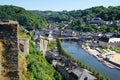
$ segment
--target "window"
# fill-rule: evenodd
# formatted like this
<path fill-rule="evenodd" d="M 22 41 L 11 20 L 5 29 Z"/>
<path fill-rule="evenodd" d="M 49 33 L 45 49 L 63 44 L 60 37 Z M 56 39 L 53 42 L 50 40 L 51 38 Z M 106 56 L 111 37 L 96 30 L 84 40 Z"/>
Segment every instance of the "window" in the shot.
<path fill-rule="evenodd" d="M 84 80 L 88 80 L 88 77 L 85 77 Z"/>

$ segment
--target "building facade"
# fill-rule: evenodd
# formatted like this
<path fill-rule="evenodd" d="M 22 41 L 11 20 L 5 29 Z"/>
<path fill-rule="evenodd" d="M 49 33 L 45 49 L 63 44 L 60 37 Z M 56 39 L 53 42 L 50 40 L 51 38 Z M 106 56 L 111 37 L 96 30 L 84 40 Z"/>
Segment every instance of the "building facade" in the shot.
<path fill-rule="evenodd" d="M 99 38 L 99 46 L 106 47 L 104 48 L 108 48 L 112 47 L 112 48 L 116 47 L 120 47 L 120 38 L 118 33 L 118 36 L 113 35 L 112 37 L 103 37 Z"/>

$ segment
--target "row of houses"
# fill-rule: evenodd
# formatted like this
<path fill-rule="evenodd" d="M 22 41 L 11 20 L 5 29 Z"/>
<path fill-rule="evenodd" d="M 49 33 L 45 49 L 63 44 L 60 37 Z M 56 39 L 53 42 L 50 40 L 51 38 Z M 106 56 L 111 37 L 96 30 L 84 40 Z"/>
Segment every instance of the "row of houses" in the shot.
<path fill-rule="evenodd" d="M 49 38 L 50 40 L 57 36 L 58 38 L 58 36 L 61 37 L 68 37 L 75 36 L 79 36 L 79 40 L 80 40 L 86 43 L 89 43 L 93 46 L 101 46 L 106 48 L 115 47 L 119 47 L 120 45 L 120 35 L 119 37 L 120 33 L 114 33 L 116 34 L 112 33 L 103 34 L 99 33 L 92 34 L 94 33 L 83 33 L 75 32 L 71 30 L 61 31 L 57 30 L 59 31 L 55 31 L 49 30 L 51 31 L 47 30 L 41 30 L 39 31 L 31 31 L 30 34 L 35 37 L 33 38 L 36 39 L 40 36 L 38 35 L 43 35 Z"/>
<path fill-rule="evenodd" d="M 54 67 L 61 73 L 64 79 L 65 80 L 97 80 L 93 75 L 92 73 L 85 69 L 80 68 L 77 64 L 77 63 L 72 62 L 71 60 L 61 55 L 56 51 L 52 52 L 51 51 L 47 53 L 47 56 L 46 56 L 49 61 L 53 66 Z"/>
<path fill-rule="evenodd" d="M 39 34 L 40 35 L 47 37 L 72 37 L 79 36 L 79 32 L 75 31 L 68 29 L 70 30 L 63 30 L 65 31 L 60 30 L 56 30 L 49 29 L 45 30 L 37 30 L 29 31 L 29 34 L 32 36 L 34 36 L 34 39 L 37 39 Z"/>
<path fill-rule="evenodd" d="M 112 26 L 116 25 L 114 26 L 120 26 L 120 22 L 118 21 L 105 21 L 100 18 L 100 17 L 97 17 L 93 18 L 93 19 L 88 21 L 88 23 L 92 25 L 92 26 L 97 25 L 95 26 L 99 25 L 97 26 L 103 25 Z"/>
<path fill-rule="evenodd" d="M 81 41 L 85 43 L 88 43 L 89 46 L 94 46 L 99 47 L 100 46 L 105 48 L 109 48 L 112 47 L 112 48 L 116 47 L 120 47 L 120 33 L 114 33 L 116 34 L 110 33 L 104 34 L 100 34 L 94 33 L 96 34 L 86 33 L 81 33 L 79 39 Z"/>

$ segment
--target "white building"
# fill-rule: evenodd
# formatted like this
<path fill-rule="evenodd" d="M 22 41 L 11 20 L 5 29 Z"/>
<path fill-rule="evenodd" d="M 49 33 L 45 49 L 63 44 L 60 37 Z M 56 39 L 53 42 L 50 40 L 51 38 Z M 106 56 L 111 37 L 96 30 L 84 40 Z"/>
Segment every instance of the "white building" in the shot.
<path fill-rule="evenodd" d="M 99 40 L 99 46 L 106 47 L 106 48 L 115 47 L 119 47 L 120 45 L 120 34 L 115 34 L 111 37 L 101 37 Z"/>

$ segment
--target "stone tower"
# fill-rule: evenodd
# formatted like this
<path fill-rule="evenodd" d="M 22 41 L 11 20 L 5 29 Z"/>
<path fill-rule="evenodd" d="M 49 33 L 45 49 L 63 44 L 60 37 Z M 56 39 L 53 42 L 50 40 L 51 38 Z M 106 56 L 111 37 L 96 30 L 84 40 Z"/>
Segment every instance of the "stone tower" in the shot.
<path fill-rule="evenodd" d="M 20 38 L 19 41 L 19 48 L 22 55 L 29 54 L 29 39 L 25 38 Z"/>
<path fill-rule="evenodd" d="M 19 80 L 18 69 L 18 51 L 19 53 L 18 48 L 18 29 L 19 25 L 18 22 L 14 21 L 3 21 L 1 22 L 0 23 L 0 79 L 3 80 Z"/>

